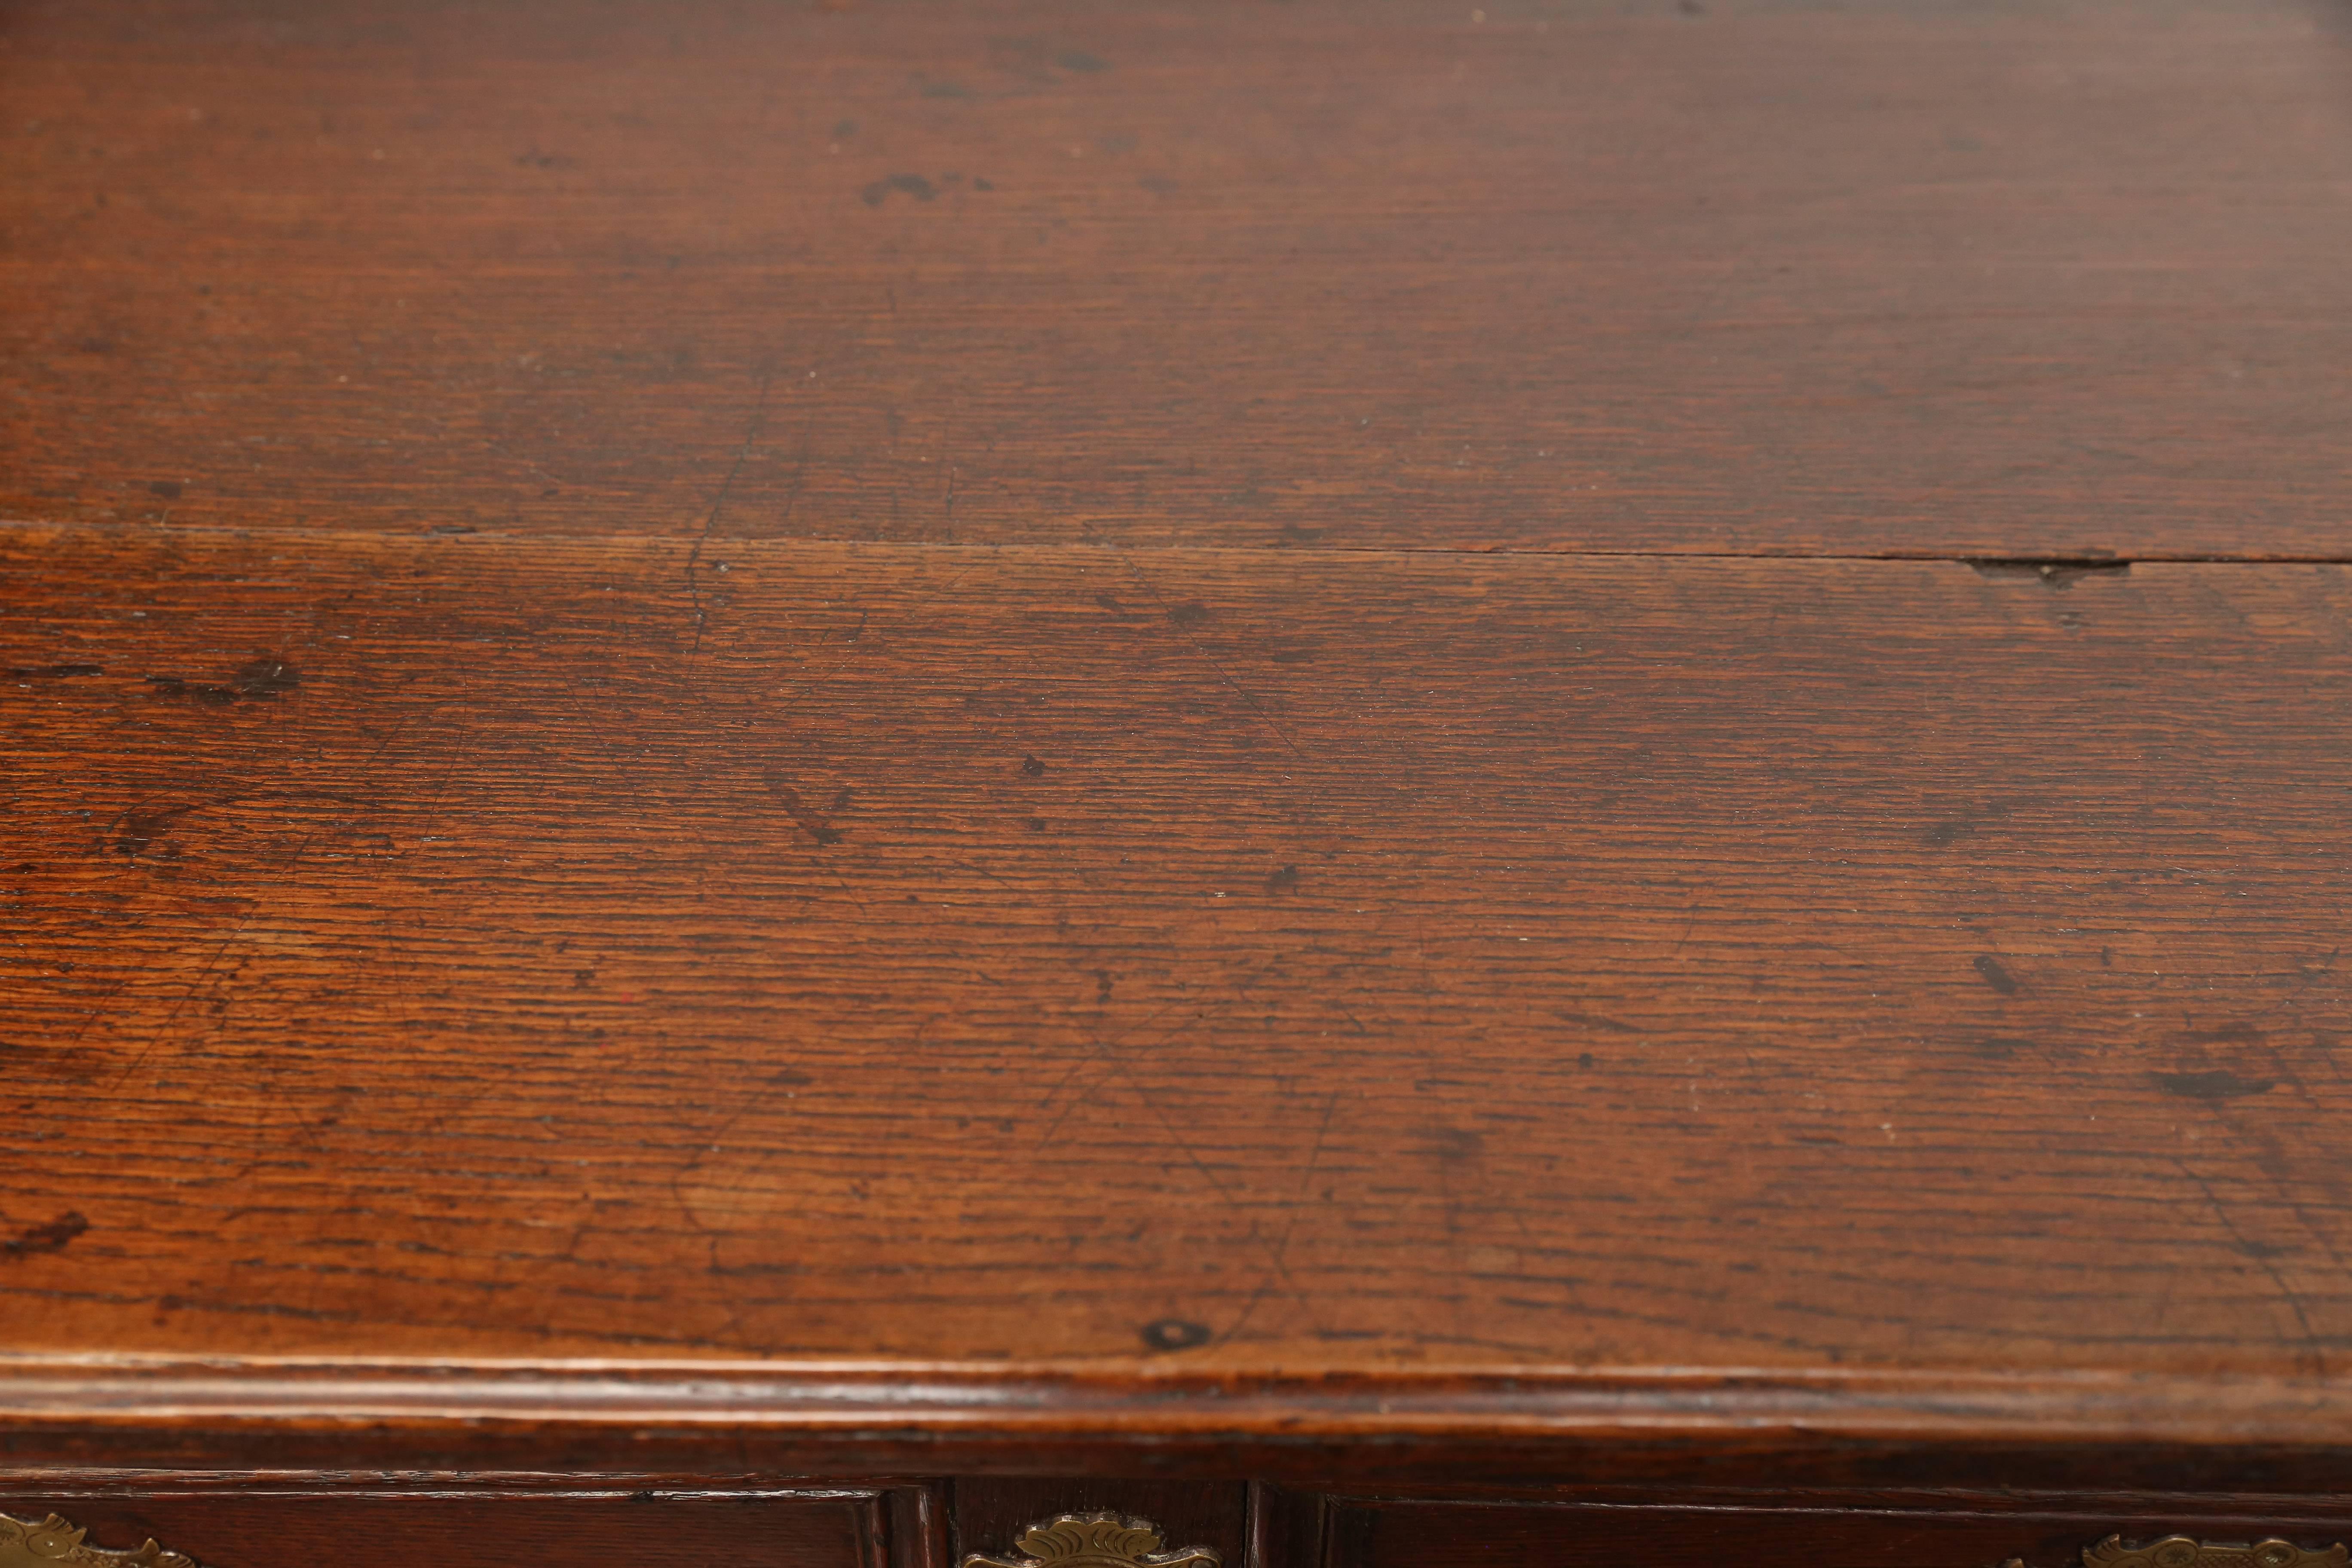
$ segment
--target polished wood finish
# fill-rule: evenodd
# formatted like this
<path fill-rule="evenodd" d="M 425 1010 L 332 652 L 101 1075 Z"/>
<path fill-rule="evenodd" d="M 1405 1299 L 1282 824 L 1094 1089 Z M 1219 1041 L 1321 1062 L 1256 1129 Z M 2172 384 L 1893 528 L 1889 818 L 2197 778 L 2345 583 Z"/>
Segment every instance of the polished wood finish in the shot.
<path fill-rule="evenodd" d="M 2045 1512 L 1919 1512 L 1883 1508 L 1775 1509 L 1544 1506 L 1520 1502 L 1365 1502 L 1335 1499 L 1330 1506 L 1326 1568 L 1457 1568 L 1507 1562 L 1526 1568 L 1612 1568 L 1628 1562 L 1734 1562 L 1758 1568 L 1990 1568 L 1994 1564 L 2023 1564 L 2025 1568 L 2084 1568 L 2086 1549 L 2105 1531 L 2124 1531 L 2139 1539 L 2168 1537 L 2174 1527 L 2168 1515 Z M 2295 1537 L 2326 1546 L 2352 1536 L 2352 1516 L 2295 1521 Z M 2238 1545 L 2271 1535 L 2280 1519 L 2273 1515 L 2212 1521 L 2202 1528 L 2234 1533 Z"/>
<path fill-rule="evenodd" d="M 619 1556 L 651 1568 L 934 1568 L 919 1541 L 892 1540 L 887 1494 L 845 1488 L 801 1489 L 635 1487 L 553 1490 L 542 1485 L 447 1485 L 404 1489 L 289 1484 L 246 1476 L 229 1489 L 151 1483 L 131 1495 L 73 1489 L 21 1502 L 0 1496 L 0 1513 L 58 1512 L 89 1530 L 89 1543 L 134 1547 L 145 1537 L 194 1558 L 201 1568 L 279 1568 L 287 1563 L 431 1563 L 442 1568 L 503 1568 L 517 1562 L 582 1563 Z"/>
<path fill-rule="evenodd" d="M 1119 1513 L 1240 1568 L 1738 1558 L 1771 1568 L 2069 1568 L 2101 1538 L 2346 1539 L 2352 1193 L 2343 1170 L 2352 554 L 2347 548 L 2352 25 L 2333 0 L 1415 5 L 440 0 L 26 0 L 0 13 L 0 1059 L 13 1150 L 0 1174 L 0 1511 L 67 1514 L 117 1548 L 151 1534 L 210 1568 L 346 1556 L 354 1567 L 595 1557 L 938 1568 L 1064 1513 Z"/>
<path fill-rule="evenodd" d="M 2342 558 L 2352 326 L 2340 304 L 2352 227 L 2352 33 L 2334 0 L 2018 5 L 1620 0 L 1114 7 L 1057 0 L 509 3 L 15 0 L 0 21 L 0 174 L 9 194 L 0 259 L 0 514 L 327 529 L 924 541 L 1833 553 Z"/>
<path fill-rule="evenodd" d="M 26 1160 L 5 1176 L 9 1215 L 87 1230 L 16 1258 L 0 1282 L 15 1348 L 70 1354 L 849 1359 L 1243 1374 L 1736 1368 L 2098 1391 L 2116 1376 L 2165 1421 L 2228 1425 L 2205 1379 L 2278 1379 L 2274 1418 L 2309 1435 L 2337 1419 L 2302 1409 L 2347 1331 L 2334 1038 L 2351 1022 L 2337 970 L 2347 569 L 2141 565 L 2058 580 L 1960 565 L 883 548 L 173 535 L 79 529 L 8 536 L 16 937 L 10 984 Z"/>

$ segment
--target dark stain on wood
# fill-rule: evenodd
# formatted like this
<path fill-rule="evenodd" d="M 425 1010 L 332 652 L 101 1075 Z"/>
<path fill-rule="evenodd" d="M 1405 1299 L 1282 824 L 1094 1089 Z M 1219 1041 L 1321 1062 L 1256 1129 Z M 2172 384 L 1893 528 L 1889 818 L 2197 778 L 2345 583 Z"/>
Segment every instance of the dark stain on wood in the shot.
<path fill-rule="evenodd" d="M 2166 1093 L 2191 1099 L 2219 1100 L 2266 1094 L 2278 1086 L 2275 1079 L 2250 1078 L 2226 1068 L 2153 1072 L 2151 1076 Z"/>
<path fill-rule="evenodd" d="M 2014 995 L 2021 988 L 2010 971 L 1996 958 L 1988 954 L 1976 957 L 1972 962 L 1972 966 L 1988 985 L 2003 995 Z"/>
<path fill-rule="evenodd" d="M 0 1238 L 0 1258 L 16 1258 L 60 1252 L 89 1229 L 89 1222 L 80 1213 L 68 1211 L 47 1224 L 26 1229 L 11 1237 Z"/>

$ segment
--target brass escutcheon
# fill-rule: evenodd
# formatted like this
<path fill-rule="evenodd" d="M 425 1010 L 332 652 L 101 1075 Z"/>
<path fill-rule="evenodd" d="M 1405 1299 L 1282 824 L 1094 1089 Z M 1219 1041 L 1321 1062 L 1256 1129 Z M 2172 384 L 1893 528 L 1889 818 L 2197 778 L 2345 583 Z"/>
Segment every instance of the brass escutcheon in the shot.
<path fill-rule="evenodd" d="M 966 1556 L 961 1568 L 1222 1568 L 1221 1553 L 1204 1546 L 1166 1552 L 1162 1531 L 1149 1521 L 1109 1513 L 1063 1515 L 1030 1527 L 1015 1542 L 1024 1558 L 1000 1558 L 976 1553 Z"/>
<path fill-rule="evenodd" d="M 53 1513 L 35 1521 L 0 1514 L 0 1568 L 196 1568 L 191 1557 L 163 1549 L 151 1538 L 134 1551 L 110 1551 L 84 1544 L 85 1530 Z"/>
<path fill-rule="evenodd" d="M 2273 1537 L 2251 1543 L 2202 1542 L 2186 1535 L 2173 1535 L 2136 1546 L 2126 1546 L 2119 1536 L 2112 1536 L 2083 1552 L 2084 1568 L 2352 1568 L 2352 1553 L 2342 1542 L 2315 1551 Z"/>

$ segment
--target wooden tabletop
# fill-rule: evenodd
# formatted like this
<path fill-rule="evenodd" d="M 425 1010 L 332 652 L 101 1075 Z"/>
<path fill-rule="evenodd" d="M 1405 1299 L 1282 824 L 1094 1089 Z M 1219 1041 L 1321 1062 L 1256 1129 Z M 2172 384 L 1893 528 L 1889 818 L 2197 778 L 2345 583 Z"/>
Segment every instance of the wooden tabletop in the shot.
<path fill-rule="evenodd" d="M 824 1431 L 872 1463 L 915 1430 L 1181 1438 L 1660 1432 L 1721 1450 L 1817 1441 L 2352 1447 L 2347 807 L 2351 805 L 2352 23 L 2323 4 L 1051 5 L 54 4 L 0 18 L 2 682 L 0 1047 L 16 1152 L 0 1174 L 0 1405 L 19 1422 L 517 1415 Z"/>

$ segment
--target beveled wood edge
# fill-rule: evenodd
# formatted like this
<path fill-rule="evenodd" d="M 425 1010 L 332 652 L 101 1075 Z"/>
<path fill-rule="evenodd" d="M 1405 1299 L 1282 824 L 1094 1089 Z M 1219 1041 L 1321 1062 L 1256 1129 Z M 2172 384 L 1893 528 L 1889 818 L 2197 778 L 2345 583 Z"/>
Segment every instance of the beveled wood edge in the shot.
<path fill-rule="evenodd" d="M 2352 1450 L 2352 1382 L 2337 1379 L 2155 1378 L 2092 1373 L 1982 1374 L 1852 1371 L 1470 1368 L 1424 1372 L 1285 1373 L 1182 1369 L 1150 1362 L 988 1364 L 921 1363 L 329 1360 L 268 1358 L 195 1360 L 0 1354 L 0 1425 L 181 1422 L 425 1426 L 518 1420 L 592 1427 L 643 1425 L 746 1432 L 924 1436 L 1251 1437 L 1294 1441 L 1534 1437 L 1576 1443 L 1639 1437 L 1831 1440 L 2289 1447 Z"/>
<path fill-rule="evenodd" d="M 877 1503 L 936 1484 L 929 1479 L 892 1478 L 847 1481 L 832 1479 L 767 1476 L 719 1477 L 600 1470 L 593 1472 L 440 1472 L 136 1468 L 115 1469 L 0 1465 L 0 1512 L 12 1496 L 31 1492 L 69 1502 L 125 1498 L 199 1497 L 228 1491 L 243 1498 L 374 1498 L 509 1501 L 545 1500 L 626 1501 L 655 1494 L 662 1500 L 761 1500 L 855 1503 Z"/>
<path fill-rule="evenodd" d="M 2352 1402 L 2335 1383 L 2042 1378 L 1560 1373 L 1256 1376 L 1139 1366 L 1019 1367 L 616 1364 L 35 1362 L 0 1356 L 0 1479 L 98 1469 L 456 1472 L 509 1468 L 518 1455 L 544 1456 L 576 1481 L 654 1468 L 814 1478 L 1046 1476 L 1260 1480 L 1302 1492 L 1420 1490 L 1456 1481 L 1512 1487 L 1607 1484 L 1656 1495 L 1696 1487 L 2098 1493 L 2260 1494 L 2284 1503 L 2342 1499 L 2352 1461 Z"/>

